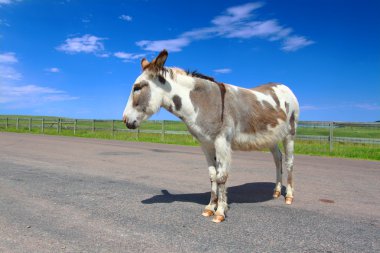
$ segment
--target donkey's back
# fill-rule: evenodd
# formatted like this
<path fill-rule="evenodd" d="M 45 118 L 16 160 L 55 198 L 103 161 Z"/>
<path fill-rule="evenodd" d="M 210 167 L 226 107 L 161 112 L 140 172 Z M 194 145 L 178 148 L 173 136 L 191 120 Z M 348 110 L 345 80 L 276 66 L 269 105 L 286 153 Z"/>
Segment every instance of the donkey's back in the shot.
<path fill-rule="evenodd" d="M 232 148 L 239 150 L 259 150 L 267 147 L 271 148 L 288 136 L 294 136 L 296 129 L 298 119 L 299 111 L 298 101 L 292 91 L 286 85 L 275 83 L 269 83 L 252 89 L 246 89 L 233 86 L 228 86 L 230 98 L 225 100 L 230 102 L 227 106 L 231 112 L 231 116 L 234 123 L 235 133 L 232 139 Z"/>

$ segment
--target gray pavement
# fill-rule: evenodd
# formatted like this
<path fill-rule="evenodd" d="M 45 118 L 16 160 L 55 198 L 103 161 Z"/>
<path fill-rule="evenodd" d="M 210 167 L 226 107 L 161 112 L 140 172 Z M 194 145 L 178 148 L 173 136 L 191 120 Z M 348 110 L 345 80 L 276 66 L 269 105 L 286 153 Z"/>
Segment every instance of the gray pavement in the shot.
<path fill-rule="evenodd" d="M 0 133 L 0 252 L 380 252 L 380 162 L 305 156 L 298 155 L 295 159 L 295 172 L 296 188 L 294 205 L 290 206 L 284 205 L 284 198 L 273 200 L 271 196 L 274 185 L 275 171 L 271 155 L 263 152 L 234 152 L 231 175 L 229 179 L 229 199 L 230 207 L 226 221 L 220 224 L 213 224 L 210 219 L 200 215 L 209 198 L 209 182 L 205 159 L 199 148 L 157 144 L 114 141 L 65 137 L 7 133 Z"/>

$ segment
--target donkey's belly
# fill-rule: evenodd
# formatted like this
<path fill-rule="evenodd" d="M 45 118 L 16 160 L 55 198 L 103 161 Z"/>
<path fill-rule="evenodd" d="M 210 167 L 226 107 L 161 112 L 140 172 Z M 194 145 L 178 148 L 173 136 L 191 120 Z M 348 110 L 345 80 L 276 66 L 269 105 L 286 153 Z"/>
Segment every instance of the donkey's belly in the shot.
<path fill-rule="evenodd" d="M 285 124 L 281 124 L 276 127 L 270 130 L 257 132 L 258 133 L 244 133 L 237 131 L 234 136 L 231 143 L 233 150 L 241 150 L 245 151 L 256 150 L 260 150 L 265 148 L 272 147 L 284 139 L 287 134 L 288 128 Z"/>

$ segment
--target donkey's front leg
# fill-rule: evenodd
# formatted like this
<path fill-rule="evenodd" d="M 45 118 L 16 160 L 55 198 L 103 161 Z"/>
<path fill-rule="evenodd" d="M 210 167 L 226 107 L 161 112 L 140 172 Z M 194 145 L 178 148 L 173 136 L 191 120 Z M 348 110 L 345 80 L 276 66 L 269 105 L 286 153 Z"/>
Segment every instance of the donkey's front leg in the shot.
<path fill-rule="evenodd" d="M 226 184 L 230 167 L 231 159 L 231 152 L 230 143 L 223 137 L 219 137 L 215 142 L 216 156 L 216 160 L 217 170 L 216 179 L 218 190 L 218 203 L 217 208 L 213 222 L 219 223 L 225 220 L 225 214 L 228 210 L 227 197 L 227 191 Z"/>
<path fill-rule="evenodd" d="M 217 196 L 217 189 L 216 174 L 217 176 L 216 169 L 216 165 L 215 148 L 211 146 L 208 146 L 202 145 L 202 149 L 206 157 L 207 162 L 208 166 L 209 175 L 211 183 L 211 195 L 209 204 L 206 206 L 202 213 L 202 215 L 206 217 L 214 215 L 217 204 L 218 197 Z"/>

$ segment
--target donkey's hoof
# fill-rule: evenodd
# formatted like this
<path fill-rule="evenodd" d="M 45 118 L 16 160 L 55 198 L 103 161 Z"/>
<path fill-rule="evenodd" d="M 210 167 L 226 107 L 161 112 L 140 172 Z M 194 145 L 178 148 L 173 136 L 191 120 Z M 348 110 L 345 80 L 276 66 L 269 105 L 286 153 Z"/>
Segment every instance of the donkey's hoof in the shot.
<path fill-rule="evenodd" d="M 285 202 L 287 205 L 291 205 L 293 201 L 293 197 L 287 197 L 285 198 Z"/>
<path fill-rule="evenodd" d="M 225 220 L 225 217 L 222 215 L 216 215 L 213 219 L 212 221 L 215 223 L 219 223 Z"/>
<path fill-rule="evenodd" d="M 279 191 L 274 191 L 273 196 L 273 198 L 279 198 L 281 196 L 281 192 Z"/>
<path fill-rule="evenodd" d="M 206 209 L 202 212 L 202 216 L 207 217 L 213 216 L 214 214 L 215 213 L 211 210 Z"/>

